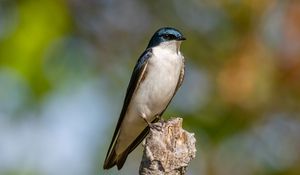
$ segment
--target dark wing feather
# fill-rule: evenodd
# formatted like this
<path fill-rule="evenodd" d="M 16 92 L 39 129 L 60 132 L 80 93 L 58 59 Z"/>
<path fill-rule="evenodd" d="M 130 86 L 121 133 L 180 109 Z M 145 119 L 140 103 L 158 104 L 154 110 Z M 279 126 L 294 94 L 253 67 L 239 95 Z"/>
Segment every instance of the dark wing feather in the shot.
<path fill-rule="evenodd" d="M 182 84 L 184 79 L 185 67 L 184 59 L 182 60 L 183 62 L 180 74 L 178 82 L 174 93 L 173 96 L 174 98 L 174 96 L 179 88 L 180 88 Z"/>
<path fill-rule="evenodd" d="M 123 105 L 119 119 L 108 151 L 106 157 L 105 162 L 103 167 L 104 169 L 108 169 L 116 164 L 117 164 L 116 156 L 112 150 L 116 139 L 119 132 L 120 127 L 125 115 L 130 102 L 133 95 L 135 91 L 138 87 L 141 80 L 142 79 L 146 69 L 148 61 L 152 54 L 152 48 L 148 49 L 141 55 L 136 64 L 133 71 L 127 90 Z"/>

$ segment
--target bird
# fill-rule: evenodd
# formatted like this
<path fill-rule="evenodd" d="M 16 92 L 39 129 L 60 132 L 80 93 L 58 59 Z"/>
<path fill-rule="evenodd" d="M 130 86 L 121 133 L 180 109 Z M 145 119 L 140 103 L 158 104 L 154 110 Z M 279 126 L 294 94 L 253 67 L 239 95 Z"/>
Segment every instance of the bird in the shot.
<path fill-rule="evenodd" d="M 139 145 L 149 132 L 150 128 L 152 128 L 154 123 L 160 120 L 162 115 L 168 106 L 177 91 L 182 84 L 184 78 L 185 60 L 180 51 L 181 42 L 187 40 L 180 31 L 171 27 L 164 27 L 157 30 L 151 38 L 145 50 L 139 58 L 133 70 L 127 90 L 117 125 L 103 165 L 103 169 L 109 169 L 116 165 L 119 171 L 123 166 L 129 153 L 130 153 Z"/>

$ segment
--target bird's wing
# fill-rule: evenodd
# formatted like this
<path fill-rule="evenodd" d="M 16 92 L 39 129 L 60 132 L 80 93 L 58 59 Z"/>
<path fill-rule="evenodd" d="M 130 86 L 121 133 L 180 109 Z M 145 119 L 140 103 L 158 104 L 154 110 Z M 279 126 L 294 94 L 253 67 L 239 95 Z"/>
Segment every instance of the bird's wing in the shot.
<path fill-rule="evenodd" d="M 106 157 L 104 165 L 104 169 L 108 169 L 118 163 L 116 159 L 116 155 L 114 155 L 113 149 L 122 123 L 128 107 L 132 97 L 135 91 L 139 86 L 140 83 L 142 79 L 144 79 L 146 67 L 147 67 L 148 60 L 151 56 L 152 54 L 152 50 L 153 49 L 149 48 L 141 55 L 136 64 L 133 71 L 127 90 L 123 105 L 119 119 L 108 151 Z M 127 155 L 125 158 L 126 159 Z"/>
<path fill-rule="evenodd" d="M 185 67 L 184 59 L 182 60 L 183 62 L 180 74 L 178 82 L 175 90 L 173 96 L 174 96 L 177 91 L 180 87 L 181 86 L 184 79 Z"/>

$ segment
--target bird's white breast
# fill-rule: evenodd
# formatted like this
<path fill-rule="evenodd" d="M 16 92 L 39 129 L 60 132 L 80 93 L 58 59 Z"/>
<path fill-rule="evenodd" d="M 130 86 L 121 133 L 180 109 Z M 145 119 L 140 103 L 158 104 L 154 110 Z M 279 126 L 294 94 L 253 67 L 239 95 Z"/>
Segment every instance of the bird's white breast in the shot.
<path fill-rule="evenodd" d="M 149 119 L 150 122 L 154 117 L 165 109 L 172 97 L 175 92 L 176 87 L 178 82 L 183 62 L 181 54 L 170 50 L 158 47 L 153 47 L 153 56 L 149 59 L 146 72 L 145 79 L 141 83 L 139 88 L 135 95 L 133 101 L 137 102 L 136 109 L 139 114 L 143 115 Z"/>

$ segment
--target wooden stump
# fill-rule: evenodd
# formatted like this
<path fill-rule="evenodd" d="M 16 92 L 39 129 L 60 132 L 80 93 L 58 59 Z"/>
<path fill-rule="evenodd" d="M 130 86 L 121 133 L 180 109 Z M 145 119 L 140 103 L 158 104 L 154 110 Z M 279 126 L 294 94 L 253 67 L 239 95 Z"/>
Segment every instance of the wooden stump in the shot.
<path fill-rule="evenodd" d="M 139 174 L 142 175 L 185 175 L 187 167 L 190 161 L 195 157 L 196 153 L 196 149 L 195 144 L 196 140 L 193 134 L 186 131 L 182 129 L 182 118 L 176 118 L 166 121 L 162 121 L 155 123 L 146 139 L 145 143 L 143 144 L 144 150 L 142 160 L 140 165 Z"/>

